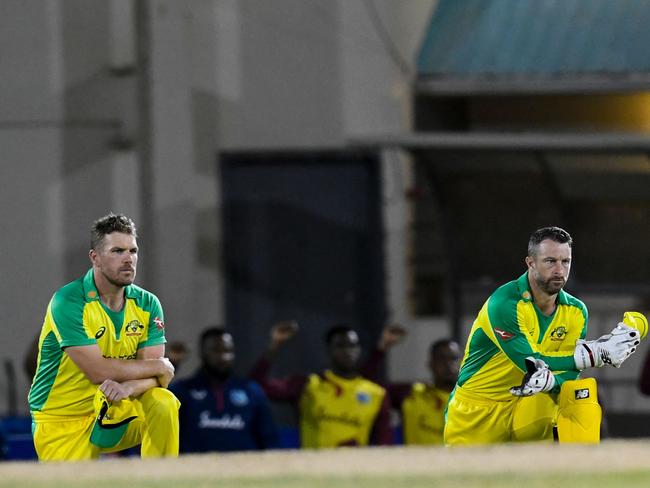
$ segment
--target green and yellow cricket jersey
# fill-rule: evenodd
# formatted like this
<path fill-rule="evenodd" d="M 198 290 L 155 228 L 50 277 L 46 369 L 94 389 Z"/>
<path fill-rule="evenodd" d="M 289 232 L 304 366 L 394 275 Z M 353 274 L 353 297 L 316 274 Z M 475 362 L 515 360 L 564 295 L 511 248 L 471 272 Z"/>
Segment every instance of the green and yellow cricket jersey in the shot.
<path fill-rule="evenodd" d="M 65 347 L 97 344 L 105 358 L 135 359 L 139 348 L 165 344 L 163 312 L 158 297 L 135 285 L 125 286 L 125 304 L 121 312 L 113 312 L 102 304 L 90 269 L 83 277 L 64 286 L 56 292 L 49 303 L 40 336 L 37 370 L 29 394 L 29 406 L 35 421 L 51 420 L 63 416 L 68 417 L 94 414 L 93 399 L 97 388 L 65 353 Z"/>
<path fill-rule="evenodd" d="M 502 286 L 493 293 L 482 307 L 471 329 L 462 362 L 457 383 L 464 391 L 472 392 L 496 401 L 513 400 L 508 388 L 521 384 L 526 369 L 525 358 L 529 356 L 541 359 L 546 362 L 555 375 L 557 382 L 554 392 L 558 391 L 563 381 L 576 379 L 578 374 L 573 357 L 576 341 L 586 336 L 588 317 L 587 309 L 584 303 L 562 290 L 558 294 L 556 311 L 549 317 L 542 314 L 532 300 L 527 271 L 521 277 Z"/>
<path fill-rule="evenodd" d="M 315 374 L 310 375 L 299 402 L 301 446 L 305 448 L 323 448 L 349 445 L 368 446 L 374 422 L 380 411 L 385 394 L 385 389 L 369 380 L 359 377 L 348 379 L 339 376 L 330 371 L 325 371 L 322 376 Z"/>
<path fill-rule="evenodd" d="M 402 404 L 402 412 L 404 443 L 408 445 L 434 445 L 443 443 L 444 414 L 450 393 L 434 386 L 421 383 L 414 383 L 409 396 L 405 398 Z"/>

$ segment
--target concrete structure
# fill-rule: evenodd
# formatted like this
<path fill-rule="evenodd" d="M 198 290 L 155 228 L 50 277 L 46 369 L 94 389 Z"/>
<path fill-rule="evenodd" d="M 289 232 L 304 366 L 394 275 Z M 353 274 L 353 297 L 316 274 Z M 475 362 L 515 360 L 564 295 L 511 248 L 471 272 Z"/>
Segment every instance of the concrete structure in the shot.
<path fill-rule="evenodd" d="M 0 357 L 19 366 L 28 344 L 38 332 L 51 292 L 87 270 L 88 229 L 93 219 L 111 210 L 131 214 L 140 226 L 142 251 L 139 284 L 158 293 L 165 307 L 169 338 L 187 341 L 193 346 L 198 331 L 208 324 L 223 321 L 219 213 L 220 193 L 216 162 L 219 150 L 283 147 L 341 147 L 352 137 L 410 129 L 411 65 L 435 0 L 390 1 L 246 0 L 153 0 L 137 2 L 126 0 L 6 0 L 0 4 L 0 184 L 1 271 L 0 304 L 5 323 L 0 328 Z M 403 281 L 404 207 L 399 187 L 390 202 L 389 248 L 397 258 L 391 275 Z M 391 307 L 396 318 L 406 318 L 403 282 L 392 287 Z M 18 368 L 18 410 L 26 413 L 25 396 L 29 381 Z M 146 59 L 149 84 L 139 81 L 138 60 Z M 391 47 L 408 63 L 400 66 Z M 0 376 L 0 392 L 6 388 L 4 377 Z M 8 407 L 0 402 L 0 414 Z M 394 44 L 386 44 L 386 34 Z"/>

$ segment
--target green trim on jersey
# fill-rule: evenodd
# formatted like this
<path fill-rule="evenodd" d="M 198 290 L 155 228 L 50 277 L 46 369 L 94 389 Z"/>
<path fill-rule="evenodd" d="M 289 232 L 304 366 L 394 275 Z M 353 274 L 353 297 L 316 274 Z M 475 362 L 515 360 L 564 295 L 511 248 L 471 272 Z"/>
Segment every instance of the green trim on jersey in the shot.
<path fill-rule="evenodd" d="M 40 410 L 45 403 L 56 378 L 58 370 L 63 354 L 63 350 L 61 349 L 54 333 L 50 332 L 44 338 L 40 340 L 39 348 L 42 352 L 39 355 L 38 367 L 33 381 L 33 385 L 29 393 L 28 399 L 31 409 Z M 40 360 L 41 356 L 45 359 Z"/>
<path fill-rule="evenodd" d="M 587 309 L 583 303 L 562 290 L 558 293 L 555 312 L 549 317 L 541 316 L 534 303 L 527 272 L 518 278 L 500 287 L 490 296 L 481 309 L 472 327 L 459 374 L 457 385 L 466 391 L 499 401 L 508 401 L 513 399 L 509 392 L 510 387 L 520 384 L 526 371 L 525 359 L 530 356 L 545 361 L 558 380 L 558 386 L 568 379 L 575 379 L 579 374 L 573 358 L 576 340 L 586 337 L 588 317 Z"/>
<path fill-rule="evenodd" d="M 166 343 L 164 335 L 164 317 L 160 303 L 157 297 L 153 294 L 136 285 L 132 284 L 124 288 L 125 298 L 134 300 L 136 306 L 140 309 L 150 311 L 149 332 L 147 340 L 138 344 L 138 349 L 151 346 L 160 345 Z M 83 278 L 84 297 L 87 302 L 91 302 L 95 301 L 100 303 L 105 311 L 107 310 L 100 299 L 99 294 L 94 282 L 94 275 L 91 268 Z M 120 338 L 122 323 L 124 320 L 124 315 L 122 315 L 122 322 L 118 322 L 119 328 L 115 327 L 116 339 Z M 115 317 L 111 313 L 107 313 L 115 325 Z M 121 312 L 123 314 L 126 308 L 126 303 Z"/>
<path fill-rule="evenodd" d="M 566 303 L 565 304 L 569 305 L 576 308 L 580 310 L 584 319 L 585 323 L 588 323 L 588 311 L 586 305 L 580 300 L 567 293 L 562 290 L 560 293 L 563 297 Z M 585 339 L 587 330 L 586 326 L 580 339 Z"/>
<path fill-rule="evenodd" d="M 556 380 L 556 384 L 552 391 L 554 393 L 559 393 L 561 387 L 564 382 L 570 380 L 574 380 L 578 378 L 580 371 L 571 370 L 560 373 L 553 373 Z"/>
<path fill-rule="evenodd" d="M 148 347 L 166 343 L 164 332 L 164 316 L 161 305 L 158 298 L 153 294 L 135 285 L 131 285 L 125 288 L 126 297 L 133 300 L 138 308 L 150 311 L 150 317 L 148 329 L 148 337 L 146 341 L 139 343 L 138 348 Z"/>
<path fill-rule="evenodd" d="M 544 360 L 552 371 L 576 370 L 572 349 L 571 354 L 561 355 L 546 355 L 541 353 L 537 347 L 545 338 L 548 327 L 543 332 L 536 319 L 534 325 L 530 312 L 535 310 L 532 293 L 529 287 L 527 271 L 518 279 L 500 287 L 488 300 L 488 314 L 489 322 L 494 327 L 504 331 L 508 334 L 512 334 L 512 339 L 499 335 L 499 344 L 501 348 L 508 357 L 522 372 L 526 372 L 525 358 L 531 356 Z M 558 294 L 556 311 L 553 315 L 553 321 L 558 317 L 557 311 L 563 306 L 570 306 L 580 309 L 582 316 L 586 318 L 586 308 L 584 304 L 561 290 Z M 520 317 L 523 313 L 523 309 L 529 310 L 525 323 L 520 324 Z M 586 333 L 586 319 L 580 333 L 583 338 Z"/>
<path fill-rule="evenodd" d="M 86 304 L 84 297 L 83 290 L 79 285 L 78 280 L 63 287 L 52 297 L 51 304 L 51 313 L 53 320 L 56 325 L 56 333 L 57 337 L 61 342 L 60 347 L 77 346 L 96 344 L 96 340 L 85 333 L 83 322 L 83 311 Z"/>
<path fill-rule="evenodd" d="M 124 289 L 124 309 L 117 313 L 105 310 L 94 282 L 94 274 L 92 268 L 82 277 L 64 286 L 55 293 L 48 307 L 41 334 L 37 370 L 29 395 L 30 409 L 35 422 L 46 421 L 63 416 L 81 416 L 92 415 L 94 411 L 93 400 L 97 388 L 65 352 L 67 347 L 96 345 L 103 357 L 124 360 L 136 360 L 140 348 L 165 344 L 164 318 L 161 306 L 156 296 L 132 284 Z"/>
<path fill-rule="evenodd" d="M 100 301 L 101 305 L 103 309 L 113 322 L 115 329 L 116 338 L 118 339 L 120 338 L 120 334 L 124 320 L 125 312 L 125 306 L 119 311 L 116 312 L 107 307 L 105 304 Z"/>
<path fill-rule="evenodd" d="M 539 344 L 543 338 L 549 326 L 552 322 L 554 318 L 557 307 L 550 316 L 547 316 L 542 313 L 537 305 L 533 303 L 534 310 L 535 310 L 539 325 L 540 331 L 539 338 L 537 342 Z"/>
<path fill-rule="evenodd" d="M 458 377 L 457 384 L 461 386 L 484 366 L 495 355 L 499 352 L 499 348 L 491 342 L 489 338 L 482 329 L 477 329 L 472 333 L 469 345 L 469 354 L 466 355 L 467 360 L 463 362 L 461 370 Z"/>

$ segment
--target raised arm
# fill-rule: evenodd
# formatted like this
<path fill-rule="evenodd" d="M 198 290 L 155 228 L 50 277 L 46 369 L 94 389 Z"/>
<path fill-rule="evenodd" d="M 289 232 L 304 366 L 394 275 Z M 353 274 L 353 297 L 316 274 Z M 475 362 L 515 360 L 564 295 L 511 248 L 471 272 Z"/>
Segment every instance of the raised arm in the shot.
<path fill-rule="evenodd" d="M 249 373 L 249 377 L 261 385 L 265 393 L 271 400 L 278 401 L 295 403 L 299 399 L 307 380 L 306 376 L 302 375 L 297 375 L 284 378 L 273 378 L 270 376 L 273 360 L 281 346 L 295 335 L 298 330 L 298 324 L 294 321 L 284 321 L 274 324 L 271 330 L 269 344 L 265 354 L 258 359 Z"/>
<path fill-rule="evenodd" d="M 386 357 L 386 353 L 395 345 L 401 342 L 408 333 L 407 329 L 399 324 L 390 324 L 385 326 L 375 348 L 371 350 L 361 368 L 361 374 L 368 379 L 383 385 L 387 391 L 391 406 L 399 410 L 404 400 L 410 393 L 412 386 L 410 383 L 387 383 L 384 379 L 379 376 Z"/>
<path fill-rule="evenodd" d="M 407 330 L 399 324 L 389 324 L 383 329 L 379 339 L 375 348 L 371 350 L 361 368 L 361 375 L 376 382 L 383 382 L 380 373 L 382 367 L 385 360 L 386 353 L 395 345 L 402 341 L 407 334 Z"/>

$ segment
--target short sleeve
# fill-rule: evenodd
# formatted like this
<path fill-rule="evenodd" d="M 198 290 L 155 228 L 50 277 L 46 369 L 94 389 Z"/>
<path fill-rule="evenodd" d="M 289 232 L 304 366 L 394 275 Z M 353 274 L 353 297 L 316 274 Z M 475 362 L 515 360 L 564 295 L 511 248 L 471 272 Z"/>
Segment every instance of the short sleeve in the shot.
<path fill-rule="evenodd" d="M 148 334 L 144 336 L 138 346 L 140 348 L 158 345 L 166 343 L 165 334 L 164 314 L 159 300 L 154 294 L 148 294 L 146 306 L 149 310 Z"/>
<path fill-rule="evenodd" d="M 48 312 L 51 318 L 53 329 L 58 340 L 61 348 L 72 346 L 82 346 L 96 344 L 96 339 L 89 334 L 83 323 L 83 313 L 85 305 L 85 301 L 82 296 L 77 297 L 74 293 L 66 293 L 62 290 L 53 295 Z"/>

